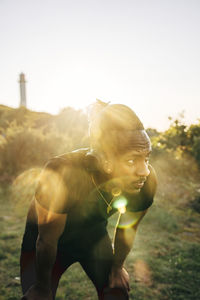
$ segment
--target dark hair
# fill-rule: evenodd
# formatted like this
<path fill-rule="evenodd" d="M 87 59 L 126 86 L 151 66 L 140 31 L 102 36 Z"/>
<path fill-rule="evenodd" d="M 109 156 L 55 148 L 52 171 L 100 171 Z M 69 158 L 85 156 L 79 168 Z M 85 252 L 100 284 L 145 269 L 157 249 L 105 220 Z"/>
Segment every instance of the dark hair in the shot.
<path fill-rule="evenodd" d="M 90 124 L 90 131 L 91 147 L 98 151 L 112 151 L 116 153 L 116 154 L 122 152 L 129 150 L 131 147 L 132 135 L 134 130 L 144 130 L 144 126 L 137 116 L 134 111 L 129 108 L 128 106 L 120 104 L 116 104 L 110 105 L 105 103 L 101 101 L 96 101 L 98 102 L 93 105 L 92 110 Z"/>

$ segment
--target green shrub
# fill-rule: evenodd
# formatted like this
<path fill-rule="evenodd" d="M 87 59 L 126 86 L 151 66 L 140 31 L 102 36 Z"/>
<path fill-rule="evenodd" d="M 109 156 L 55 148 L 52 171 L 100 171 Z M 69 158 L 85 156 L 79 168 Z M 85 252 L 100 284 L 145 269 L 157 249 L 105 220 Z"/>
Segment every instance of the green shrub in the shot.
<path fill-rule="evenodd" d="M 40 166 L 44 164 L 48 159 L 63 152 L 72 150 L 73 146 L 72 140 L 66 135 L 62 135 L 54 130 L 46 134 L 45 135 L 41 129 L 35 129 L 25 126 L 20 126 L 16 125 L 16 122 L 12 122 L 6 131 L 6 140 L 0 146 L 0 168 L 1 174 L 6 172 L 8 174 L 16 175 L 28 168 L 35 166 Z"/>

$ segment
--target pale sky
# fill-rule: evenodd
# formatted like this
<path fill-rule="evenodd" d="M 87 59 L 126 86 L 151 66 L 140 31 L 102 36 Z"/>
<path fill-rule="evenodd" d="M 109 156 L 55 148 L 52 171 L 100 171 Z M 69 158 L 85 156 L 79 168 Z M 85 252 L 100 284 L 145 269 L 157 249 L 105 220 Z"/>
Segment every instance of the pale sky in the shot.
<path fill-rule="evenodd" d="M 32 110 L 49 112 L 55 114 L 65 107 L 83 108 L 93 102 L 96 98 L 113 103 L 122 103 L 130 106 L 138 115 L 144 123 L 145 127 L 152 127 L 162 130 L 168 127 L 168 116 L 177 116 L 180 112 L 185 111 L 186 122 L 193 123 L 200 117 L 200 0 L 47 0 L 0 0 L 0 104 L 16 107 L 19 105 L 19 73 L 24 72 L 27 80 L 27 107 Z"/>

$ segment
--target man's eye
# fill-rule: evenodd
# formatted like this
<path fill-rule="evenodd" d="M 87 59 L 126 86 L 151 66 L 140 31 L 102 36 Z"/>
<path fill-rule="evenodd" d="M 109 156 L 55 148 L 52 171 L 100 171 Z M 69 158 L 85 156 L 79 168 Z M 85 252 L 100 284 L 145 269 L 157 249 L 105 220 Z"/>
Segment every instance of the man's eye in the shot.
<path fill-rule="evenodd" d="M 128 159 L 130 160 L 127 160 L 127 164 L 129 165 L 133 165 L 135 162 L 136 161 L 132 159 Z"/>

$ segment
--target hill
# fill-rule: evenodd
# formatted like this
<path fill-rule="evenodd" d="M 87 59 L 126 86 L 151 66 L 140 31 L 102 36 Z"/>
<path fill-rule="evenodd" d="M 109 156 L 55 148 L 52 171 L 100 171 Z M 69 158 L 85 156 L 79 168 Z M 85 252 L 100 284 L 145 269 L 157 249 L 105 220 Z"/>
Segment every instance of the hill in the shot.
<path fill-rule="evenodd" d="M 42 166 L 50 157 L 81 147 L 85 147 L 89 145 L 87 133 L 88 131 L 87 116 L 80 110 L 75 110 L 69 107 L 64 109 L 57 115 L 53 115 L 31 111 L 23 107 L 15 109 L 0 105 L 0 110 L 0 182 L 12 181 L 15 176 L 25 170 L 35 166 Z"/>
<path fill-rule="evenodd" d="M 131 278 L 131 285 L 130 300 L 200 300 L 200 291 L 199 287 L 200 277 L 200 220 L 199 216 L 200 210 L 200 177 L 198 161 L 190 149 L 191 145 L 188 140 L 195 127 L 185 128 L 179 123 L 173 123 L 167 132 L 161 133 L 151 130 L 151 136 L 154 147 L 151 163 L 156 170 L 158 179 L 158 188 L 154 203 L 140 225 L 134 246 L 126 261 L 126 266 Z M 23 108 L 19 109 L 12 109 L 0 105 L 1 129 L 0 152 L 0 169 L 1 173 L 0 192 L 0 224 L 1 228 L 0 239 L 0 300 L 17 300 L 21 297 L 19 270 L 19 260 L 21 240 L 25 223 L 27 209 L 34 193 L 35 184 L 42 165 L 51 156 L 83 146 L 88 146 L 87 131 L 87 118 L 82 112 L 67 108 L 58 115 L 54 116 L 47 114 L 32 112 Z M 73 300 L 97 300 L 94 288 L 78 264 L 74 264 L 62 278 L 56 300 L 66 299 Z M 112 237 L 117 215 L 109 221 L 109 232 Z M 198 137 L 198 125 L 193 136 Z"/>

